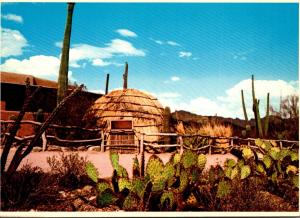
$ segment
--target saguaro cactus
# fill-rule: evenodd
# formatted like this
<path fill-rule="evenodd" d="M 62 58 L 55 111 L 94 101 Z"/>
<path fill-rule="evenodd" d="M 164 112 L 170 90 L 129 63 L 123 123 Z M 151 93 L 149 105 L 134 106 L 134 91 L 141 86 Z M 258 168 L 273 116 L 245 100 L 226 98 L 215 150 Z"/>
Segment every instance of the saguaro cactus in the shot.
<path fill-rule="evenodd" d="M 266 114 L 264 122 L 264 133 L 266 137 L 268 134 L 269 120 L 269 96 L 270 96 L 268 92 L 267 97 L 267 103 L 266 110 Z"/>
<path fill-rule="evenodd" d="M 263 131 L 261 121 L 259 109 L 259 101 L 260 100 L 256 99 L 255 95 L 254 80 L 254 75 L 252 75 L 252 92 L 253 106 L 253 110 L 255 117 L 256 127 L 256 131 L 261 139 L 262 137 L 263 139 Z"/>
<path fill-rule="evenodd" d="M 66 26 L 64 36 L 62 51 L 61 58 L 59 73 L 58 81 L 57 100 L 57 105 L 63 100 L 67 93 L 68 85 L 68 73 L 69 57 L 70 41 L 71 35 L 72 19 L 74 7 L 75 3 L 68 3 L 68 12 Z"/>
<path fill-rule="evenodd" d="M 242 102 L 243 110 L 246 123 L 247 121 L 248 123 L 248 118 L 245 104 L 243 90 L 241 90 L 241 94 Z"/>
<path fill-rule="evenodd" d="M 123 75 L 123 89 L 127 89 L 128 77 L 128 64 L 126 61 L 125 66 L 125 71 Z"/>

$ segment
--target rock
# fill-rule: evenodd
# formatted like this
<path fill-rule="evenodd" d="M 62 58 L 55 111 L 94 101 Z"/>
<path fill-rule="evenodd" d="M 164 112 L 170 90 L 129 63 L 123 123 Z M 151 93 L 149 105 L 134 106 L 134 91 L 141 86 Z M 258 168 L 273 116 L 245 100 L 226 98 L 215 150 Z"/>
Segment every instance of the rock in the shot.
<path fill-rule="evenodd" d="M 40 147 L 33 147 L 32 152 L 41 152 L 42 150 L 42 148 Z"/>
<path fill-rule="evenodd" d="M 72 151 L 72 149 L 68 147 L 61 147 L 61 151 L 63 152 L 67 152 Z"/>
<path fill-rule="evenodd" d="M 81 146 L 76 149 L 79 151 L 83 151 L 87 150 L 86 146 Z"/>
<path fill-rule="evenodd" d="M 61 147 L 53 145 L 49 146 L 48 145 L 47 151 L 62 151 L 61 148 Z"/>
<path fill-rule="evenodd" d="M 92 146 L 88 148 L 88 151 L 100 151 L 101 149 L 101 147 L 99 146 Z"/>
<path fill-rule="evenodd" d="M 80 208 L 84 203 L 84 201 L 82 199 L 78 198 L 76 199 L 72 202 L 72 203 L 76 210 L 79 210 Z"/>

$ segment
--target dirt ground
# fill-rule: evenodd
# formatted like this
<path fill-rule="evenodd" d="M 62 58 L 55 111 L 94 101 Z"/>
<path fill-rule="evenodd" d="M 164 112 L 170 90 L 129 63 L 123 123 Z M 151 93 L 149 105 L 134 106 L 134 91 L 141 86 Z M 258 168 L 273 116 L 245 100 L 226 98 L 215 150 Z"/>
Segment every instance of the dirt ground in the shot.
<path fill-rule="evenodd" d="M 109 152 L 87 151 L 78 152 L 79 156 L 85 157 L 94 164 L 97 168 L 99 172 L 101 178 L 106 178 L 111 176 L 113 172 L 113 169 L 110 161 Z M 31 166 L 38 166 L 42 168 L 44 172 L 49 172 L 50 168 L 47 162 L 47 157 L 51 157 L 55 155 L 59 157 L 60 152 L 54 151 L 46 151 L 44 152 L 32 152 L 25 158 L 24 158 L 19 167 L 19 169 L 26 164 L 31 164 Z M 213 154 L 211 155 L 207 155 L 207 161 L 205 169 L 209 169 L 213 165 L 223 165 L 225 161 L 229 158 L 236 159 L 236 157 L 231 154 Z M 140 161 L 140 154 L 119 154 L 119 160 L 121 165 L 127 169 L 130 178 L 132 175 L 132 169 L 133 159 L 136 155 Z M 162 154 L 157 154 L 162 160 L 165 164 L 169 159 L 172 153 L 160 153 Z M 12 148 L 8 158 L 8 162 L 11 160 L 15 150 L 16 149 Z M 151 154 L 145 153 L 145 158 L 146 164 Z M 74 151 L 67 151 L 63 153 L 65 154 L 74 153 Z M 2 153 L 1 149 L 0 153 Z"/>

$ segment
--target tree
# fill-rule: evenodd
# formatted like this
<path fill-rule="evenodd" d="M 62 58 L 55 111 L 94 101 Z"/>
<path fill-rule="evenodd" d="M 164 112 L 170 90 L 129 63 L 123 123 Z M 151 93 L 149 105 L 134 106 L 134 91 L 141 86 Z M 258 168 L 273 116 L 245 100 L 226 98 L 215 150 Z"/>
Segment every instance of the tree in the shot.
<path fill-rule="evenodd" d="M 280 102 L 280 107 L 279 111 L 277 111 L 271 106 L 270 108 L 272 115 L 278 116 L 284 119 L 289 119 L 289 118 L 293 119 L 295 118 L 299 118 L 299 96 L 295 95 L 288 95 L 290 96 L 286 96 L 283 100 L 282 98 Z"/>
<path fill-rule="evenodd" d="M 66 26 L 64 36 L 62 51 L 61 58 L 59 73 L 58 81 L 57 100 L 57 106 L 67 94 L 68 86 L 68 72 L 69 58 L 70 40 L 71 36 L 72 20 L 75 3 L 68 3 L 68 7 L 67 12 L 68 10 Z"/>

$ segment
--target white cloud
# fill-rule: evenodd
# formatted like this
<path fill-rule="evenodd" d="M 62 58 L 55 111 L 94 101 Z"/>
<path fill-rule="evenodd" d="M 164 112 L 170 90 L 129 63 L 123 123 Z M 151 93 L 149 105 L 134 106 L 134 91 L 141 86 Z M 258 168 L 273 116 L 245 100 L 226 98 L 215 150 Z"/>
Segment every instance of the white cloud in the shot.
<path fill-rule="evenodd" d="M 116 32 L 125 37 L 137 37 L 137 34 L 134 32 L 127 29 L 120 29 L 116 30 Z"/>
<path fill-rule="evenodd" d="M 174 81 L 175 82 L 180 80 L 180 78 L 176 76 L 172 76 L 174 77 L 171 77 L 171 81 Z"/>
<path fill-rule="evenodd" d="M 1 57 L 18 56 L 23 54 L 23 48 L 27 46 L 28 46 L 27 41 L 23 35 L 17 30 L 13 30 L 4 28 L 2 28 L 1 33 Z"/>
<path fill-rule="evenodd" d="M 90 92 L 100 94 L 105 94 L 105 91 L 101 89 L 96 89 L 98 90 L 87 90 Z"/>
<path fill-rule="evenodd" d="M 162 41 L 158 40 L 154 40 L 155 43 L 162 45 L 164 43 Z"/>
<path fill-rule="evenodd" d="M 180 52 L 179 53 L 179 57 L 182 58 L 186 57 L 187 58 L 192 56 L 192 53 L 190 52 L 182 51 Z"/>
<path fill-rule="evenodd" d="M 172 46 L 179 46 L 181 45 L 176 42 L 172 41 L 167 41 L 166 43 Z"/>
<path fill-rule="evenodd" d="M 12 21 L 19 23 L 23 23 L 23 18 L 21 16 L 14 14 L 8 14 L 0 16 L 4 19 Z"/>
<path fill-rule="evenodd" d="M 106 62 L 101 59 L 97 58 L 99 59 L 95 59 L 92 61 L 92 65 L 97 66 L 107 66 L 111 64 L 111 62 Z"/>
<path fill-rule="evenodd" d="M 58 41 L 60 42 L 55 42 L 55 46 L 59 48 L 62 48 L 63 43 L 61 42 L 63 41 Z"/>
<path fill-rule="evenodd" d="M 57 77 L 59 70 L 60 61 L 57 57 L 51 56 L 37 55 L 39 56 L 33 56 L 28 59 L 21 60 L 13 59 L 12 58 L 7 60 L 2 64 L 0 65 L 2 70 L 5 71 L 18 73 L 25 74 L 29 74 L 38 77 L 53 79 L 57 78 Z"/>
<path fill-rule="evenodd" d="M 92 64 L 99 66 L 101 66 L 99 59 L 101 59 L 104 64 L 104 59 L 109 59 L 113 57 L 114 55 L 137 56 L 144 56 L 146 55 L 144 51 L 136 48 L 129 42 L 124 40 L 118 39 L 113 39 L 111 42 L 106 44 L 106 47 L 99 47 L 86 44 L 77 44 L 73 46 L 70 50 L 70 66 L 74 66 L 76 67 L 80 66 L 79 61 L 87 61 L 92 62 Z M 119 65 L 116 62 L 115 65 Z M 104 65 L 102 64 L 102 66 L 106 66 Z"/>
<path fill-rule="evenodd" d="M 177 110 L 184 110 L 192 112 L 201 115 L 213 115 L 217 114 L 219 116 L 236 118 L 236 117 L 244 119 L 244 115 L 242 110 L 241 95 L 241 88 L 244 92 L 245 101 L 248 117 L 253 118 L 252 105 L 251 80 L 243 80 L 238 83 L 232 87 L 226 90 L 224 95 L 219 96 L 215 99 L 206 98 L 200 96 L 187 102 L 183 102 L 181 98 L 170 98 L 170 96 L 161 96 L 157 95 L 159 99 L 164 106 L 169 106 L 172 111 Z M 291 81 L 289 82 L 281 80 L 255 80 L 255 90 L 256 98 L 260 99 L 260 113 L 262 117 L 265 116 L 266 108 L 266 101 L 267 93 L 270 92 L 270 105 L 275 106 L 279 105 L 280 96 L 284 97 L 285 96 L 293 94 L 298 94 L 299 90 L 299 81 Z"/>

